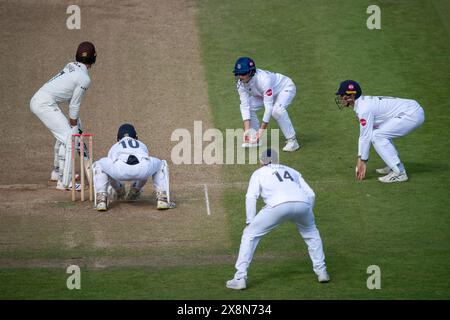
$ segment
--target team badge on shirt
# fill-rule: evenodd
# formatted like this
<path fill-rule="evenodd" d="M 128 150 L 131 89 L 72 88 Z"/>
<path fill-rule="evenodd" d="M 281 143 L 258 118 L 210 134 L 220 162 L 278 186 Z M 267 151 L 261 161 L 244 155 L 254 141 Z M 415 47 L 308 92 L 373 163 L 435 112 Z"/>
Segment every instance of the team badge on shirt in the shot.
<path fill-rule="evenodd" d="M 361 120 L 360 118 L 360 123 L 362 126 L 366 126 L 367 121 L 366 120 L 362 118 Z"/>
<path fill-rule="evenodd" d="M 272 96 L 272 89 L 268 89 L 265 94 L 268 96 Z"/>

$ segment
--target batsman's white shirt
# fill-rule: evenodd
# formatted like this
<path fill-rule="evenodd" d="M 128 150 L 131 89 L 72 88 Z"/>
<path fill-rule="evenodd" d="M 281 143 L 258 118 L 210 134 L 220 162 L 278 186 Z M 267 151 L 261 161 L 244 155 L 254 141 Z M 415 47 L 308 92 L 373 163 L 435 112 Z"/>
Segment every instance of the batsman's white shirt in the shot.
<path fill-rule="evenodd" d="M 78 118 L 79 109 L 86 92 L 89 87 L 91 82 L 87 68 L 84 64 L 76 62 L 69 62 L 63 69 L 63 70 L 56 75 L 41 87 L 39 91 L 44 92 L 47 94 L 57 103 L 69 101 L 69 112 L 70 118 L 74 119 Z"/>
<path fill-rule="evenodd" d="M 256 214 L 256 204 L 257 200 L 260 196 L 268 207 L 274 207 L 282 203 L 289 202 L 303 202 L 314 205 L 315 195 L 313 191 L 303 178 L 299 172 L 287 166 L 276 164 L 268 164 L 255 171 L 251 177 L 246 196 L 246 222 L 249 223 L 253 220 Z"/>
<path fill-rule="evenodd" d="M 375 130 L 388 131 L 389 135 L 387 138 L 391 138 L 404 135 L 408 133 L 424 122 L 423 110 L 417 101 L 410 99 L 405 99 L 392 97 L 376 96 L 361 96 L 355 102 L 354 110 L 358 118 L 360 125 L 360 134 L 358 146 L 358 155 L 364 160 L 368 160 L 371 143 L 373 142 Z M 386 130 L 383 128 L 391 119 L 399 118 L 396 122 Z M 386 155 L 388 159 L 396 156 L 396 151 L 394 149 L 392 156 Z M 381 153 L 380 155 L 391 168 L 390 162 L 399 160 L 386 161 Z M 402 117 L 408 121 L 401 121 Z"/>
<path fill-rule="evenodd" d="M 287 90 L 292 91 L 294 96 L 296 91 L 294 82 L 288 77 L 281 74 L 267 71 L 261 69 L 257 69 L 255 74 L 247 84 L 239 80 L 237 83 L 237 88 L 240 98 L 240 108 L 243 121 L 251 119 L 251 108 L 257 107 L 251 103 L 251 98 L 262 99 L 265 110 L 263 118 L 264 122 L 269 123 L 270 117 L 271 117 L 274 104 L 274 101 L 282 91 Z"/>

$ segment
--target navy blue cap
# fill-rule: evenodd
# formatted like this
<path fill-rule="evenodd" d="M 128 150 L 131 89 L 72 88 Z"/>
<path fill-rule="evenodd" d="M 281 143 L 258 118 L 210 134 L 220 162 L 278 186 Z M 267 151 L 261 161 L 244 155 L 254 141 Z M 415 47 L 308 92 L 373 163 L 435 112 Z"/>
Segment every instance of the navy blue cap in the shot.
<path fill-rule="evenodd" d="M 346 95 L 355 94 L 355 98 L 357 99 L 361 96 L 362 92 L 362 90 L 360 86 L 357 81 L 351 80 L 346 80 L 342 82 L 341 82 L 338 90 L 335 95 Z"/>
<path fill-rule="evenodd" d="M 132 138 L 137 139 L 137 134 L 135 129 L 133 125 L 129 124 L 122 124 L 119 128 L 117 136 L 117 141 L 119 141 L 127 135 L 128 136 Z"/>

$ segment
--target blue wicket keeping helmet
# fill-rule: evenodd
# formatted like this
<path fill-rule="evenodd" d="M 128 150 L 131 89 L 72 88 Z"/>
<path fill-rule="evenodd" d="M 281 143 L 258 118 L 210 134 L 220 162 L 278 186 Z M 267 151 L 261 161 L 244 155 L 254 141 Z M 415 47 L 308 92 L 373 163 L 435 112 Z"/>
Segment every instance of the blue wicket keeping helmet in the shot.
<path fill-rule="evenodd" d="M 255 63 L 252 58 L 246 57 L 241 57 L 236 61 L 234 69 L 234 74 L 235 76 L 249 74 L 247 73 L 252 73 L 252 76 L 256 71 L 256 67 Z"/>
<path fill-rule="evenodd" d="M 128 136 L 135 139 L 138 139 L 136 131 L 133 125 L 129 124 L 123 124 L 119 127 L 117 135 L 117 141 L 119 141 L 125 137 L 126 136 Z"/>
<path fill-rule="evenodd" d="M 346 80 L 342 82 L 341 82 L 338 90 L 335 95 L 346 95 L 355 94 L 355 99 L 357 99 L 361 96 L 362 92 L 362 90 L 360 86 L 357 81 L 351 80 Z"/>

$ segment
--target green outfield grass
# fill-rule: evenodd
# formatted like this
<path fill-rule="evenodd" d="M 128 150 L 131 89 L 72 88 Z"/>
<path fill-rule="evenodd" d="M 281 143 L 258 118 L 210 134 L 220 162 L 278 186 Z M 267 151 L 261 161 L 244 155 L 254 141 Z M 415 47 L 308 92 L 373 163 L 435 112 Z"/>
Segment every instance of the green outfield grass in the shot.
<path fill-rule="evenodd" d="M 249 272 L 249 286 L 256 286 L 247 296 L 281 298 L 365 298 L 414 298 L 418 299 L 449 298 L 450 240 L 448 209 L 449 205 L 449 144 L 448 140 L 449 108 L 449 37 L 443 17 L 448 16 L 444 1 L 277 1 L 268 6 L 266 1 L 201 1 L 199 20 L 210 100 L 217 126 L 223 129 L 242 126 L 237 93 L 232 91 L 234 84 L 232 73 L 234 62 L 239 56 L 252 56 L 259 68 L 280 72 L 291 77 L 297 85 L 297 97 L 288 109 L 302 145 L 301 151 L 282 156 L 282 162 L 300 170 L 317 193 L 316 220 L 322 235 L 329 269 L 333 281 L 328 287 L 314 283 L 304 245 L 292 225 L 284 225 L 262 240 L 256 253 L 276 252 L 298 257 L 294 262 L 281 262 L 276 266 L 255 262 Z M 339 111 L 333 101 L 339 82 L 349 78 L 359 81 L 367 95 L 387 95 L 417 99 L 426 111 L 426 122 L 420 129 L 396 143 L 410 175 L 410 182 L 397 185 L 383 185 L 377 181 L 374 169 L 384 165 L 372 149 L 367 180 L 359 184 L 354 178 L 358 132 L 358 127 L 353 110 Z M 245 217 L 244 194 L 240 191 L 228 191 L 225 204 L 230 212 L 236 251 Z M 366 26 L 366 8 L 372 4 L 379 4 L 382 14 L 382 30 L 368 30 Z M 367 268 L 371 264 L 379 265 L 382 273 L 382 289 L 374 292 L 366 288 Z M 248 179 L 255 166 L 226 166 L 224 179 L 232 181 Z M 297 286 L 302 293 L 290 293 L 289 286 Z M 274 294 L 274 287 L 283 293 Z M 272 119 L 271 127 L 277 127 Z"/>
<path fill-rule="evenodd" d="M 450 50 L 448 24 L 450 8 L 445 1 L 367 1 L 353 0 L 319 1 L 282 0 L 278 1 L 198 0 L 198 23 L 210 103 L 216 128 L 242 128 L 238 97 L 232 73 L 235 60 L 240 56 L 252 56 L 260 68 L 280 72 L 292 78 L 297 85 L 297 97 L 288 109 L 302 146 L 298 152 L 281 155 L 281 162 L 298 169 L 316 192 L 316 221 L 322 236 L 331 282 L 325 285 L 317 283 L 305 246 L 293 225 L 282 225 L 261 241 L 249 272 L 248 289 L 241 292 L 226 289 L 224 283 L 234 275 L 234 262 L 187 267 L 82 269 L 82 290 L 68 290 L 65 285 L 68 276 L 63 269 L 0 269 L 0 299 L 309 299 L 450 299 L 449 149 L 449 80 Z M 425 109 L 426 121 L 421 128 L 396 143 L 410 177 L 410 182 L 393 185 L 383 185 L 376 180 L 375 168 L 382 166 L 382 162 L 372 149 L 367 180 L 357 183 L 354 178 L 358 133 L 358 125 L 352 110 L 339 111 L 334 103 L 334 94 L 340 81 L 349 78 L 359 81 L 367 95 L 383 95 L 417 99 Z M 241 234 L 245 221 L 245 188 L 226 188 L 223 203 L 228 212 L 233 245 L 206 254 L 237 256 Z M 247 182 L 256 165 L 225 165 L 223 182 Z M 382 12 L 382 30 L 368 30 L 366 26 L 366 8 L 373 4 L 379 5 Z M 381 290 L 367 290 L 367 268 L 370 264 L 381 267 Z M 257 259 L 264 254 L 277 259 Z M 53 253 L 44 253 L 43 258 L 55 257 Z M 23 256 L 37 258 L 30 252 Z M 87 252 L 95 256 L 103 252 Z M 68 252 L 59 254 L 64 258 L 68 256 Z M 270 126 L 277 129 L 273 119 Z"/>

